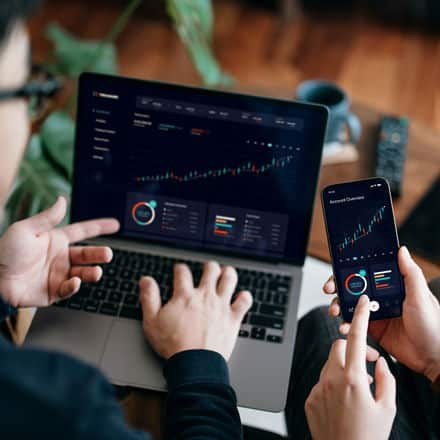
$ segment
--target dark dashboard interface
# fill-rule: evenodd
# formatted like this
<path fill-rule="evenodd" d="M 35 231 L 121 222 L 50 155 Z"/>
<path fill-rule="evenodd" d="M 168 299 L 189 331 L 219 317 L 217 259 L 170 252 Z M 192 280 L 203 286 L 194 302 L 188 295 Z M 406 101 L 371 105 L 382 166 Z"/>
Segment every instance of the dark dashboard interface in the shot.
<path fill-rule="evenodd" d="M 335 275 L 344 315 L 344 317 L 352 315 L 358 298 L 363 294 L 367 294 L 372 301 L 371 307 L 373 319 L 400 315 L 403 298 L 403 284 L 397 261 L 398 243 L 388 184 L 384 179 L 379 178 L 331 186 L 324 190 L 323 195 L 325 214 Z"/>
<path fill-rule="evenodd" d="M 81 78 L 78 110 L 72 219 L 76 221 L 94 217 L 113 216 L 121 221 L 121 237 L 193 248 L 302 263 L 304 259 L 319 168 L 327 116 L 327 111 L 323 107 L 278 100 L 261 98 L 102 75 L 83 74 Z"/>

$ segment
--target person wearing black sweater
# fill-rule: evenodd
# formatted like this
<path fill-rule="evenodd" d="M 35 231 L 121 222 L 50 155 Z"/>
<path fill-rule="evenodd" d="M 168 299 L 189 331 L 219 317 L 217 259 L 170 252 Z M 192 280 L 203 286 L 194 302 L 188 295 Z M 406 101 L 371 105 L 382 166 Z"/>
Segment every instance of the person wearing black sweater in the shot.
<path fill-rule="evenodd" d="M 241 292 L 230 302 L 238 279 L 235 269 L 208 262 L 199 286 L 194 287 L 190 270 L 184 265 L 176 265 L 173 299 L 162 308 L 157 284 L 150 277 L 140 280 L 140 296 L 143 306 L 145 335 L 158 353 L 166 360 L 164 371 L 168 386 L 166 421 L 166 436 L 170 439 L 238 439 L 243 435 L 235 394 L 229 383 L 227 361 L 234 347 L 241 321 L 253 301 L 249 292 Z M 151 439 L 149 434 L 131 429 L 127 424 L 110 384 L 96 369 L 60 353 L 18 348 L 0 336 L 0 438 L 89 439 Z M 115 233 L 120 226 L 115 219 L 101 219 L 57 228 L 66 213 L 66 200 L 61 196 L 51 208 L 35 216 L 13 224 L 0 239 L 0 320 L 8 316 L 17 307 L 44 307 L 75 294 L 83 282 L 97 282 L 103 273 L 100 265 L 112 260 L 112 250 L 106 247 L 72 246 L 75 242 L 99 235 Z M 23 93 L 30 69 L 30 43 L 24 20 L 38 5 L 38 0 L 1 0 L 0 8 L 0 207 L 4 204 L 15 177 L 29 137 L 28 93 Z"/>
<path fill-rule="evenodd" d="M 144 277 L 140 279 L 140 297 L 143 313 L 143 327 L 145 335 L 157 353 L 165 359 L 164 373 L 168 386 L 166 421 L 166 439 L 241 439 L 242 431 L 235 394 L 229 383 L 227 360 L 233 351 L 241 321 L 253 302 L 250 292 L 239 292 L 231 303 L 237 282 L 237 272 L 231 267 L 221 267 L 215 262 L 207 262 L 199 284 L 194 288 L 192 275 L 187 265 L 176 264 L 174 270 L 174 289 L 172 298 L 166 305 L 162 306 L 158 286 L 154 278 Z M 128 428 L 112 387 L 96 369 L 63 354 L 30 349 L 17 348 L 5 340 L 0 340 L 0 437 L 22 438 L 31 435 L 35 438 L 92 439 L 150 439 L 149 434 Z M 110 261 L 113 253 L 108 247 L 71 246 L 72 241 L 79 241 L 98 234 L 115 232 L 119 226 L 117 221 L 112 219 L 99 219 L 55 228 L 66 214 L 66 200 L 61 197 L 51 208 L 35 216 L 12 225 L 0 239 L 0 284 L 2 317 L 6 317 L 15 307 L 46 306 L 59 299 L 75 295 L 83 281 L 96 282 L 103 273 L 98 265 Z"/>

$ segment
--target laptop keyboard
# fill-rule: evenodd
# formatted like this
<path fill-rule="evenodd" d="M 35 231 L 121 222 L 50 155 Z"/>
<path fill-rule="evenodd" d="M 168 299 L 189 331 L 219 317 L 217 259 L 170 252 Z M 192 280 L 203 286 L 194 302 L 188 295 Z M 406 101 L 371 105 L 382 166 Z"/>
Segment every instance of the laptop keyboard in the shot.
<path fill-rule="evenodd" d="M 56 307 L 67 307 L 72 309 L 138 320 L 142 320 L 142 313 L 139 301 L 138 282 L 141 276 L 149 275 L 155 278 L 160 287 L 162 302 L 166 303 L 172 295 L 173 273 L 174 264 L 181 262 L 188 264 L 192 271 L 195 285 L 199 283 L 203 268 L 203 263 L 192 261 L 187 261 L 156 255 L 115 250 L 113 261 L 103 267 L 103 276 L 99 283 L 83 283 L 79 292 L 71 298 L 55 303 Z M 254 301 L 251 309 L 244 318 L 239 333 L 240 337 L 267 341 L 274 343 L 282 343 L 288 300 L 288 295 L 292 279 L 288 276 L 243 269 L 237 269 L 238 277 L 237 291 L 248 290 L 252 293 Z"/>

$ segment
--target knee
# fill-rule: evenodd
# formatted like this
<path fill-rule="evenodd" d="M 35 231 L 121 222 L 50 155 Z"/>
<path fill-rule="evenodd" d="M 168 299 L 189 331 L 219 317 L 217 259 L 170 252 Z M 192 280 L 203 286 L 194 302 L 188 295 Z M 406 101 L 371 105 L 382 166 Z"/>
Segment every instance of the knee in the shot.
<path fill-rule="evenodd" d="M 308 352 L 317 349 L 320 353 L 326 351 L 326 347 L 330 347 L 334 340 L 339 336 L 339 332 L 338 328 L 341 320 L 337 318 L 330 317 L 328 313 L 328 306 L 321 306 L 312 310 L 299 320 L 297 331 L 295 349 L 296 352 Z M 327 356 L 328 352 L 325 353 Z"/>
<path fill-rule="evenodd" d="M 331 319 L 328 314 L 328 306 L 320 306 L 315 308 L 310 311 L 299 320 L 298 328 L 305 327 L 313 326 L 318 323 L 318 324 L 322 324 L 323 320 L 327 320 Z"/>

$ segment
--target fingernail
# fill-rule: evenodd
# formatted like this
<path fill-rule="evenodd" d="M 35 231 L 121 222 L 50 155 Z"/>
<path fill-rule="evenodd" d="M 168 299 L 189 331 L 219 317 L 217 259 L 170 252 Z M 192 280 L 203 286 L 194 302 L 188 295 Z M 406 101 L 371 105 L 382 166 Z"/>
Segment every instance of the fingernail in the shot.
<path fill-rule="evenodd" d="M 359 300 L 360 305 L 365 305 L 369 303 L 369 297 L 365 294 L 361 296 Z"/>
<path fill-rule="evenodd" d="M 144 283 L 148 282 L 148 277 L 146 276 L 141 276 L 140 280 L 139 281 L 140 283 Z"/>
<path fill-rule="evenodd" d="M 384 367 L 388 366 L 386 365 L 386 361 L 383 356 L 380 356 L 377 361 L 379 364 L 380 362 L 380 367 L 384 368 Z"/>
<path fill-rule="evenodd" d="M 340 333 L 345 336 L 348 334 L 349 330 L 349 325 L 348 325 L 345 323 L 344 323 L 340 325 L 339 330 Z"/>
<path fill-rule="evenodd" d="M 113 258 L 113 252 L 111 248 L 109 247 L 104 248 L 106 249 L 105 251 L 107 255 L 106 254 L 107 259 L 106 257 L 106 262 L 110 262 Z"/>
<path fill-rule="evenodd" d="M 406 246 L 402 246 L 401 248 L 404 255 L 404 256 L 409 258 L 412 259 L 412 258 L 407 247 Z"/>
<path fill-rule="evenodd" d="M 252 306 L 254 301 L 252 295 L 250 295 L 252 294 L 248 295 L 248 299 L 247 300 L 250 308 Z"/>
<path fill-rule="evenodd" d="M 66 195 L 62 194 L 60 194 L 57 199 L 57 203 L 61 201 L 59 200 L 64 200 L 67 204 L 68 199 Z"/>

